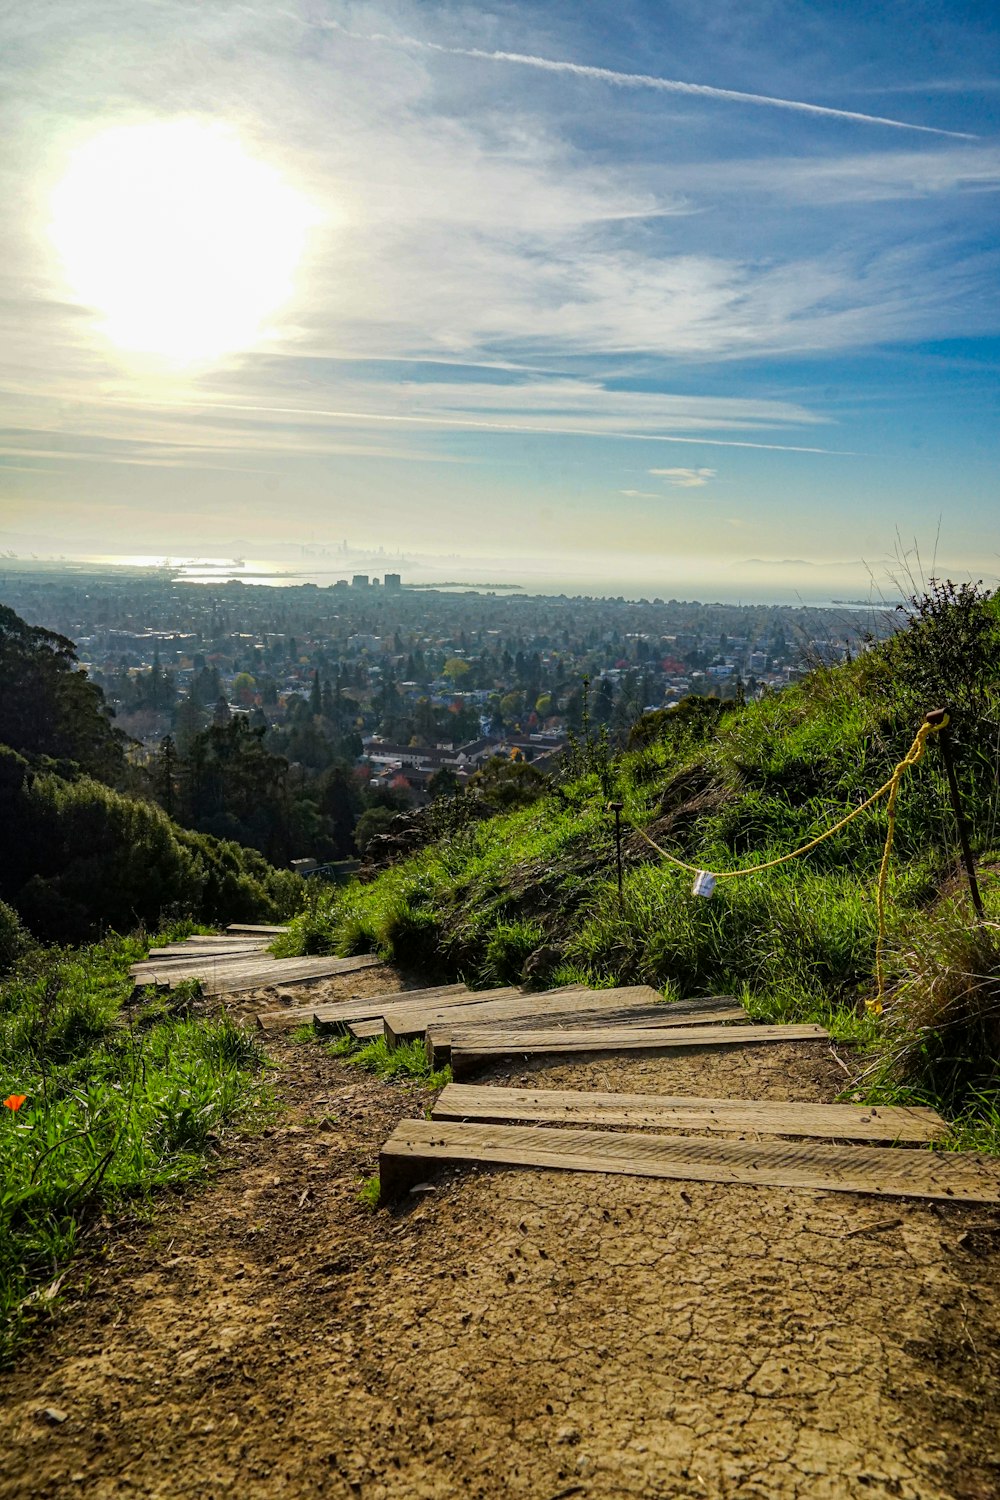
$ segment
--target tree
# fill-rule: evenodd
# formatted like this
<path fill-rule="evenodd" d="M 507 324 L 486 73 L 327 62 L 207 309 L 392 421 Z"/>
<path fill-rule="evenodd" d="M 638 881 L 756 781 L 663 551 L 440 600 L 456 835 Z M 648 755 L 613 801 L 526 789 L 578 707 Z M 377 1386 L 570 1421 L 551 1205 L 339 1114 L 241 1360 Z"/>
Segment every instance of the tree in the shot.
<path fill-rule="evenodd" d="M 0 605 L 0 742 L 26 756 L 44 756 L 73 762 L 106 782 L 113 783 L 123 777 L 125 735 L 113 728 L 103 692 L 78 667 L 74 642 L 54 632 L 30 626 L 10 608 Z"/>
<path fill-rule="evenodd" d="M 456 688 L 471 671 L 470 663 L 456 657 L 452 657 L 446 661 L 441 674 L 448 678 Z"/>
<path fill-rule="evenodd" d="M 455 771 L 451 766 L 443 765 L 431 776 L 428 782 L 428 792 L 432 798 L 449 797 L 456 795 L 460 788 L 458 777 Z"/>
<path fill-rule="evenodd" d="M 236 703 L 245 708 L 251 707 L 255 699 L 257 686 L 255 678 L 247 672 L 240 672 L 235 678 L 233 688 L 233 695 Z"/>

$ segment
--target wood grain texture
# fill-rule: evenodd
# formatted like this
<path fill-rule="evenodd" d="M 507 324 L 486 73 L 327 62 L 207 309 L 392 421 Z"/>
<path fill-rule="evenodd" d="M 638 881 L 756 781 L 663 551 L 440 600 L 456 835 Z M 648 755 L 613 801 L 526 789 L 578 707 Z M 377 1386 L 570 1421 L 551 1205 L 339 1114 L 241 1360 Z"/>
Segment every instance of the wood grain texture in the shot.
<path fill-rule="evenodd" d="M 347 958 L 263 959 L 250 955 L 248 959 L 217 960 L 211 957 L 191 967 L 186 965 L 136 966 L 130 972 L 138 984 L 152 984 L 159 988 L 173 989 L 186 979 L 197 978 L 205 995 L 237 993 L 249 990 L 287 984 L 306 985 L 336 974 L 347 973 L 378 965 L 382 962 L 376 955 L 369 955 Z"/>
<path fill-rule="evenodd" d="M 267 934 L 273 936 L 284 933 L 288 931 L 288 925 L 229 924 L 226 929 L 227 934 Z"/>
<path fill-rule="evenodd" d="M 712 1015 L 718 1019 L 745 1019 L 745 1013 L 735 1001 L 700 1001 L 697 1009 L 689 1002 L 668 1003 L 651 987 L 642 985 L 601 990 L 578 987 L 556 991 L 525 993 L 517 991 L 505 997 L 485 992 L 469 996 L 460 1013 L 471 1023 L 534 1021 L 546 1016 L 570 1016 L 575 1012 L 593 1014 L 604 1010 L 617 1011 L 655 1007 L 655 1013 L 665 1024 L 686 1023 Z M 455 1010 L 445 1014 L 433 1004 L 405 1003 L 385 1014 L 386 1041 L 390 1047 L 423 1035 L 429 1027 L 456 1019 Z"/>
<path fill-rule="evenodd" d="M 443 1065 L 451 1056 L 453 1032 L 461 1030 L 467 1040 L 475 1034 L 493 1034 L 499 1029 L 517 1036 L 534 1035 L 540 1031 L 557 1033 L 602 1032 L 612 1029 L 656 1030 L 699 1027 L 706 1024 L 694 1016 L 664 1017 L 665 1006 L 645 1006 L 619 1009 L 589 1010 L 585 1001 L 581 1001 L 582 1010 L 558 1014 L 544 1013 L 495 1021 L 461 1013 L 452 1020 L 445 1018 L 429 1026 L 424 1034 L 430 1060 L 434 1066 Z M 747 1016 L 740 1006 L 727 1011 L 712 1012 L 711 1023 L 747 1022 Z"/>
<path fill-rule="evenodd" d="M 437 1165 L 458 1162 L 620 1174 L 695 1181 L 750 1184 L 800 1190 L 820 1190 L 975 1203 L 1000 1203 L 1000 1158 L 875 1146 L 779 1141 L 745 1142 L 701 1136 L 658 1136 L 541 1126 L 488 1125 L 411 1120 L 400 1123 L 383 1148 L 380 1160 L 381 1194 L 385 1202 L 397 1197 Z"/>
<path fill-rule="evenodd" d="M 413 996 L 431 997 L 436 1003 L 447 1004 L 450 999 L 460 999 L 472 993 L 463 983 L 429 989 L 406 991 L 395 991 L 339 1001 L 313 1007 L 313 1020 L 318 1031 L 346 1032 L 348 1022 L 365 1019 L 382 1018 L 386 1010 Z"/>
<path fill-rule="evenodd" d="M 887 1142 L 929 1142 L 946 1134 L 948 1125 L 933 1109 L 921 1108 L 760 1101 L 736 1098 L 725 1099 L 450 1084 L 444 1089 L 432 1111 L 433 1120 L 528 1121 L 572 1125 L 628 1125 L 639 1128 L 659 1127 L 700 1132 L 722 1132 Z"/>
<path fill-rule="evenodd" d="M 455 1079 L 465 1076 L 475 1068 L 504 1056 L 641 1051 L 699 1047 L 742 1046 L 772 1043 L 828 1040 L 828 1034 L 823 1027 L 811 1025 L 706 1025 L 681 1027 L 612 1027 L 581 1030 L 509 1031 L 490 1032 L 483 1028 L 464 1031 L 454 1027 L 451 1038 L 451 1067 Z"/>

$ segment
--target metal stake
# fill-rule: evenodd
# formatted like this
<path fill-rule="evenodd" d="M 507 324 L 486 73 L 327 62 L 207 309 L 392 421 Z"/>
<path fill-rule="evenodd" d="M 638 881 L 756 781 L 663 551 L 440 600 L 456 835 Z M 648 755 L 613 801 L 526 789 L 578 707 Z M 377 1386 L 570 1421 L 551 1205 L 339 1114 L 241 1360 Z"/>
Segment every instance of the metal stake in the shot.
<path fill-rule="evenodd" d="M 621 814 L 624 804 L 620 801 L 608 802 L 608 810 L 614 812 L 615 822 L 615 829 L 617 876 L 619 899 L 623 898 L 623 876 L 621 838 Z"/>
<path fill-rule="evenodd" d="M 960 798 L 948 725 L 948 714 L 946 709 L 935 709 L 925 715 L 926 722 L 940 726 L 937 735 L 947 776 L 963 860 L 965 867 L 973 904 L 980 922 L 985 919 L 985 912 L 975 870 L 973 857 Z"/>

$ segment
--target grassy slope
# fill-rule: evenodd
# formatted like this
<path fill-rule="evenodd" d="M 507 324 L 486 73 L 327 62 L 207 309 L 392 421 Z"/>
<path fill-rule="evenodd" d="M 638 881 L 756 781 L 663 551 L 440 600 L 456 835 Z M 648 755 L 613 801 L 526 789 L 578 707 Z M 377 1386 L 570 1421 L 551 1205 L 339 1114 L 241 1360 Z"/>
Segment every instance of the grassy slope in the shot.
<path fill-rule="evenodd" d="M 809 855 L 777 870 L 723 883 L 711 902 L 692 897 L 690 876 L 667 865 L 633 832 L 627 840 L 624 898 L 618 901 L 608 797 L 624 801 L 625 818 L 698 867 L 727 871 L 782 855 L 830 826 L 884 781 L 909 747 L 920 716 L 896 679 L 899 664 L 889 651 L 818 673 L 791 690 L 721 716 L 715 726 L 673 718 L 654 744 L 593 767 L 534 805 L 469 827 L 390 868 L 371 884 L 350 886 L 295 921 L 284 951 L 379 952 L 441 980 L 459 978 L 483 985 L 516 981 L 527 956 L 543 945 L 553 949 L 547 980 L 609 984 L 647 982 L 669 994 L 737 992 L 759 1019 L 816 1020 L 874 1050 L 875 1070 L 868 1083 L 886 1096 L 932 1097 L 955 1110 L 970 1104 L 988 1118 L 991 1086 L 982 1050 L 995 1057 L 996 1042 L 983 998 L 1000 963 L 990 931 L 972 935 L 961 882 L 955 880 L 954 827 L 938 752 L 934 748 L 908 777 L 899 802 L 889 913 L 889 967 L 898 1000 L 881 1022 L 867 1014 L 863 1001 L 873 993 L 876 934 L 875 882 L 887 827 L 882 804 Z M 986 868 L 997 809 L 995 781 L 981 755 L 967 754 L 962 763 L 963 786 Z M 990 913 L 1000 919 L 1000 894 L 988 875 L 983 879 Z M 943 1041 L 928 1041 L 947 1009 Z M 955 982 L 956 972 L 978 976 L 971 988 Z"/>
<path fill-rule="evenodd" d="M 0 1363 L 12 1353 L 31 1314 L 50 1305 L 58 1291 L 59 1274 L 107 1208 L 146 1198 L 154 1189 L 184 1181 L 200 1172 L 215 1132 L 225 1122 L 261 1103 L 260 1056 L 256 1041 L 226 1021 L 201 1023 L 170 1012 L 153 997 L 123 1024 L 121 1008 L 133 987 L 126 970 L 149 946 L 140 940 L 114 937 L 85 950 L 34 950 L 0 985 L 0 1091 L 6 1100 L 26 1096 L 19 1109 L 0 1104 Z"/>

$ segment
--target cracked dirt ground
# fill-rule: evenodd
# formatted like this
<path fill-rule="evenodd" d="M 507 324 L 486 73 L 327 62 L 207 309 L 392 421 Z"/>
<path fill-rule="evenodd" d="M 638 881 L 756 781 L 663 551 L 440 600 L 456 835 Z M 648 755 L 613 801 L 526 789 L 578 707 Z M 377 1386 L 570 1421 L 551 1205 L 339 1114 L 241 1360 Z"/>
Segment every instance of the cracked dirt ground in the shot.
<path fill-rule="evenodd" d="M 91 1289 L 40 1335 L 0 1383 L 0 1497 L 39 1497 L 354 1497 L 370 1499 L 657 1497 L 991 1500 L 1000 1493 L 997 1379 L 1000 1354 L 1000 1219 L 990 1211 L 812 1192 L 538 1172 L 449 1173 L 393 1211 L 364 1209 L 356 1192 L 396 1119 L 423 1112 L 428 1095 L 361 1076 L 318 1046 L 274 1042 L 284 1116 L 267 1136 L 228 1141 L 223 1167 L 207 1186 L 161 1205 L 152 1223 L 106 1230 L 103 1252 L 86 1261 Z M 776 1047 L 496 1069 L 496 1081 L 686 1093 L 831 1100 L 844 1075 L 823 1047 Z"/>

